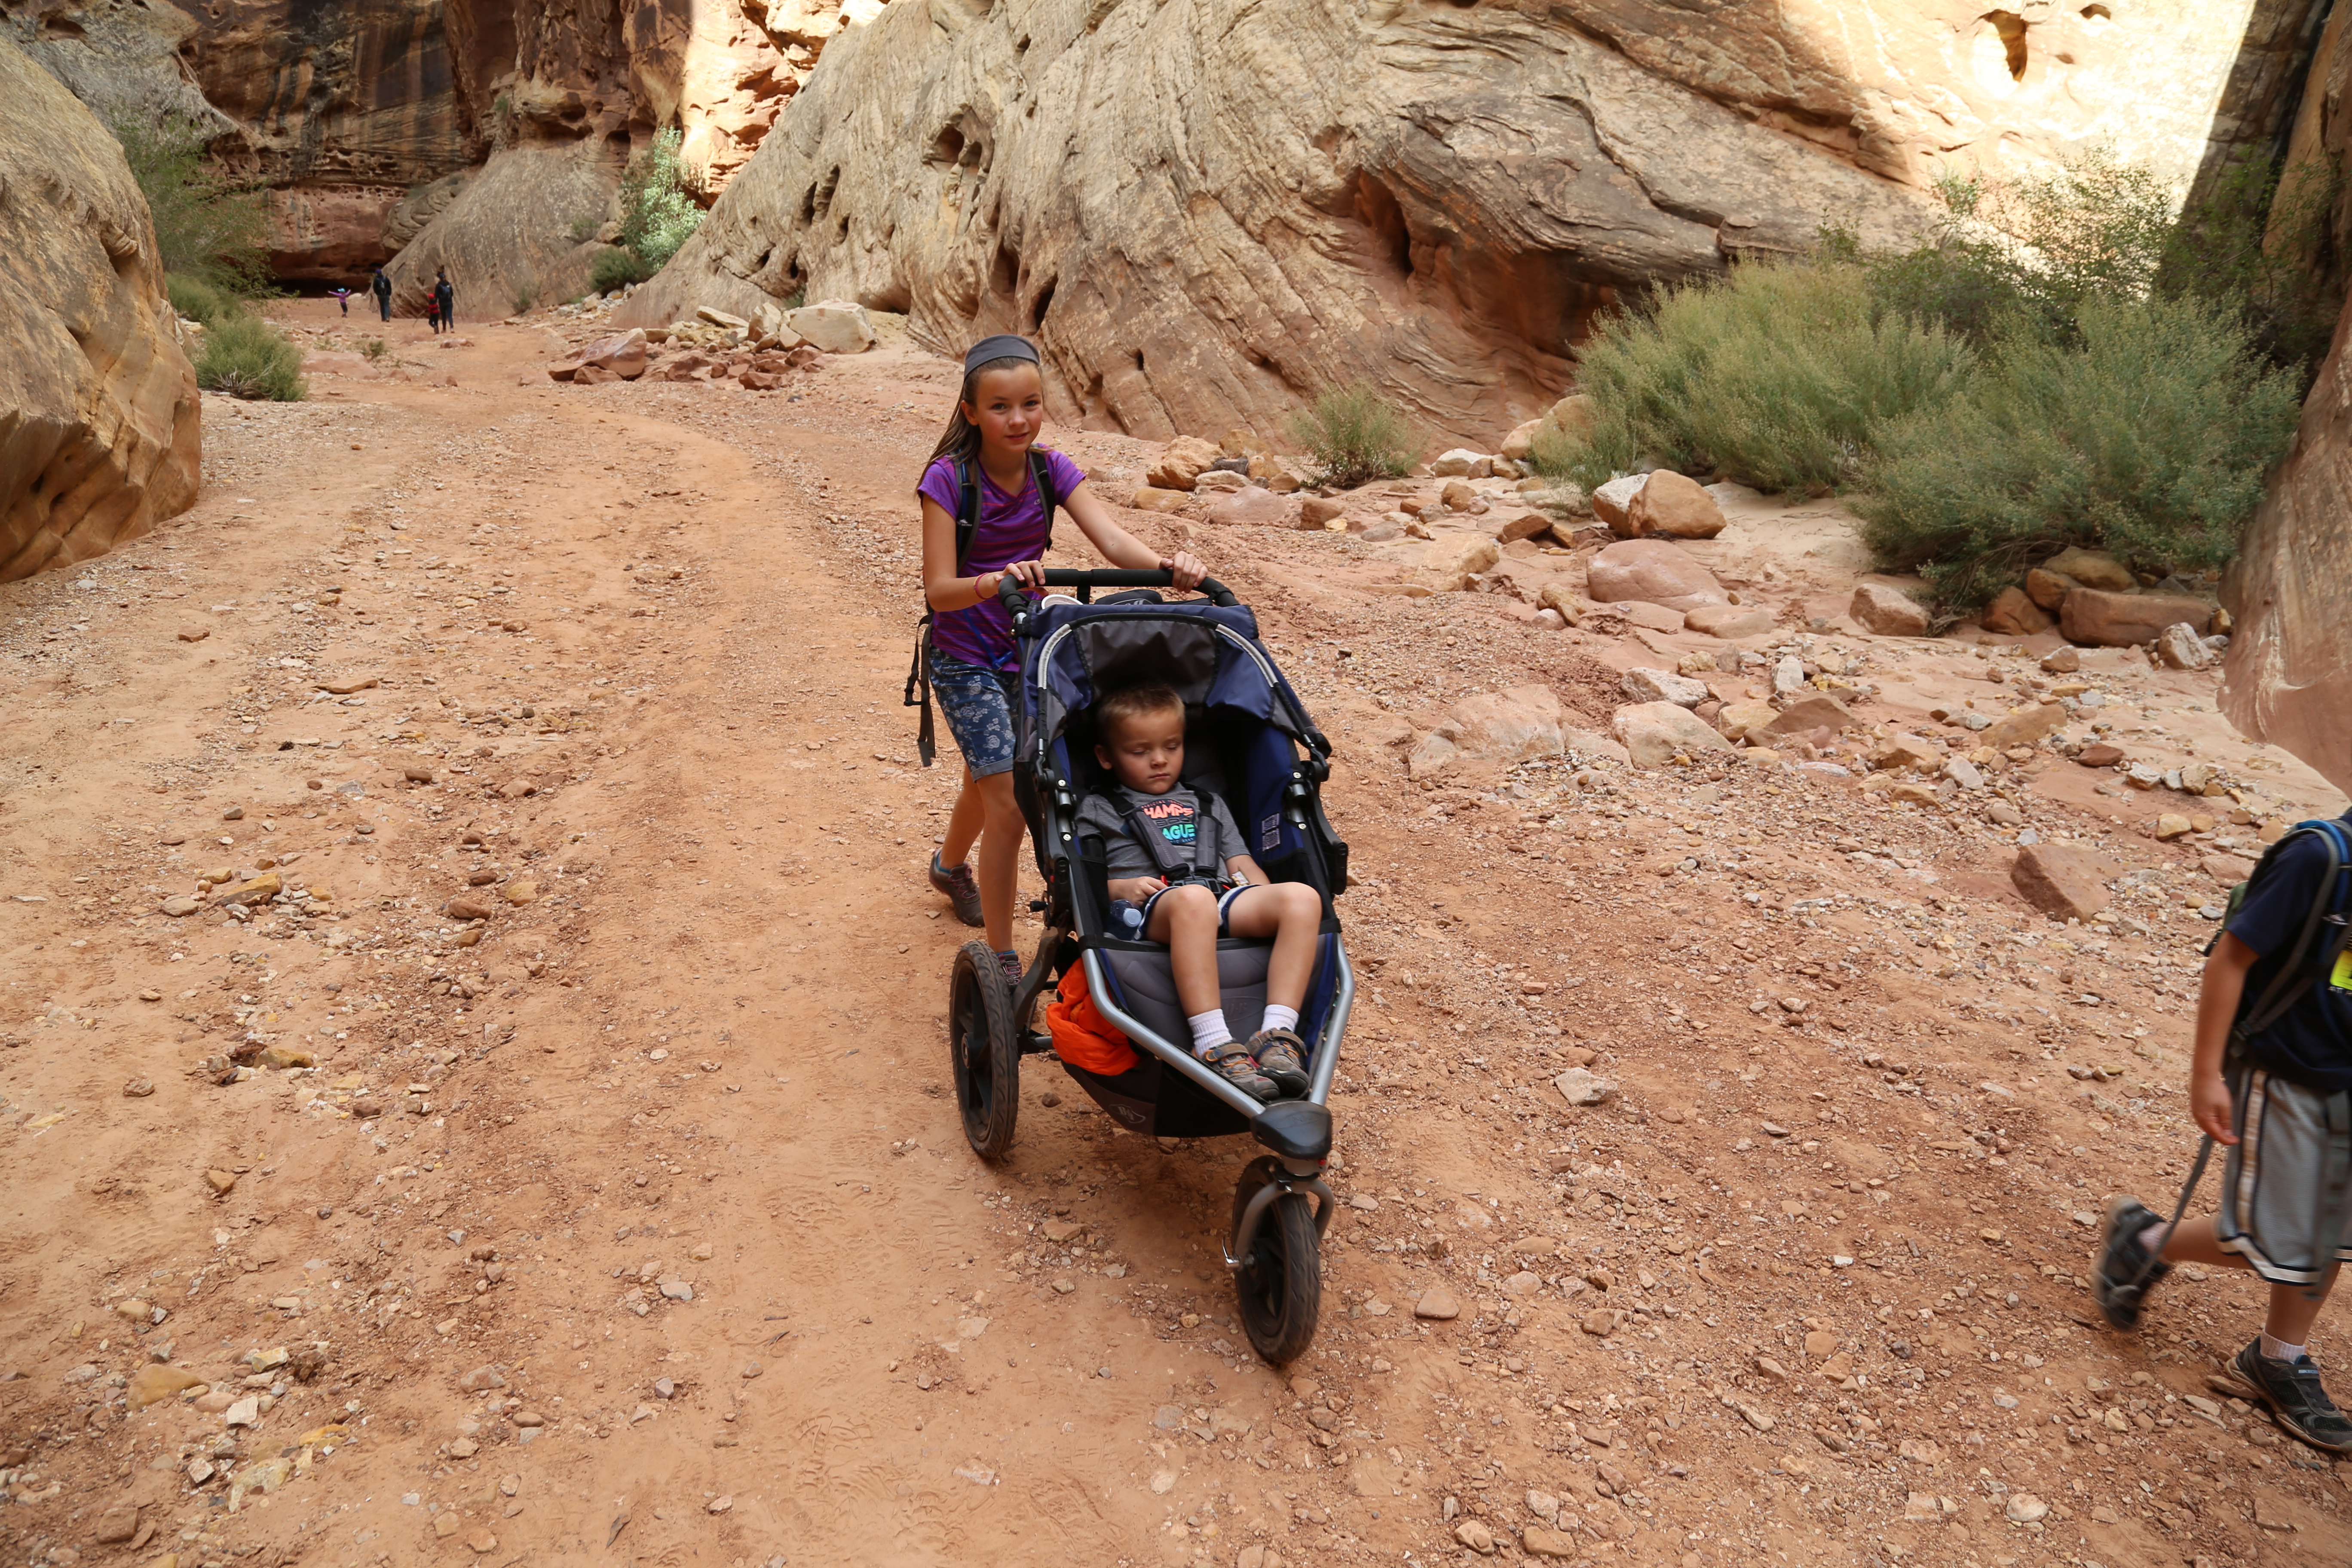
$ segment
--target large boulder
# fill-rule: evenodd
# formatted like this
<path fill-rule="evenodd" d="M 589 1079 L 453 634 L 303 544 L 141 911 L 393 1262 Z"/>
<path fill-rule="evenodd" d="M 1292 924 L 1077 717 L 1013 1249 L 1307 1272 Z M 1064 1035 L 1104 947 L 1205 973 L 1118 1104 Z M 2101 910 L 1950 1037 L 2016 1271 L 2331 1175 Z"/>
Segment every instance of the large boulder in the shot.
<path fill-rule="evenodd" d="M 1927 611 L 1916 599 L 1890 584 L 1866 582 L 1857 584 L 1849 605 L 1849 616 L 1864 630 L 1877 636 L 1915 637 L 1927 636 L 1929 621 Z"/>
<path fill-rule="evenodd" d="M 2060 615 L 2061 632 L 2072 642 L 2093 646 L 2128 647 L 2153 642 L 2168 626 L 2186 622 L 2200 637 L 2210 628 L 2213 607 L 2200 599 L 2176 595 L 2116 593 L 2084 586 L 2067 593 Z"/>
<path fill-rule="evenodd" d="M 1415 780 L 1441 774 L 1467 759 L 1504 763 L 1559 754 L 1565 744 L 1565 724 L 1570 716 L 1552 689 L 1538 686 L 1525 686 L 1472 696 L 1456 704 L 1408 755 L 1408 770 Z"/>
<path fill-rule="evenodd" d="M 116 140 L 86 106 L 0 36 L 0 582 L 98 555 L 192 505 L 200 479 L 199 400 L 192 366 L 179 347 L 148 209 Z"/>
<path fill-rule="evenodd" d="M 550 303 L 583 294 L 591 289 L 593 259 L 608 247 L 571 238 L 572 226 L 583 216 L 604 214 L 618 184 L 619 172 L 595 146 L 530 142 L 498 153 L 415 237 L 385 268 L 394 287 L 394 308 L 401 315 L 422 315 L 438 270 L 445 268 L 455 289 L 454 308 L 458 320 L 494 321 L 528 303 Z"/>
<path fill-rule="evenodd" d="M 1727 521 L 1715 497 L 1695 480 L 1680 473 L 1663 469 L 1653 472 L 1633 496 L 1626 509 L 1630 532 L 1636 536 L 1652 535 L 1685 539 L 1710 539 L 1723 531 Z"/>
<path fill-rule="evenodd" d="M 1199 476 L 1219 459 L 1219 447 L 1202 437 L 1181 436 L 1171 441 L 1147 472 L 1147 482 L 1153 487 L 1169 490 L 1189 491 L 1195 488 Z"/>
<path fill-rule="evenodd" d="M 803 340 L 824 352 L 841 354 L 862 353 L 875 345 L 878 336 L 864 307 L 853 301 L 829 300 L 789 311 L 784 319 L 791 331 Z"/>
<path fill-rule="evenodd" d="M 2011 882 L 2029 904 L 2052 918 L 2090 921 L 2112 901 L 2106 883 L 2118 873 L 2115 864 L 2095 851 L 2075 847 L 2043 844 L 2021 847 L 2011 865 Z"/>
<path fill-rule="evenodd" d="M 1728 595 L 1710 570 L 1677 545 L 1663 540 L 1633 539 L 1611 543 L 1597 553 L 1588 566 L 1587 596 L 1595 602 L 1607 604 L 1639 600 L 1685 612 L 1707 605 L 1728 604 Z"/>
<path fill-rule="evenodd" d="M 2130 571 L 2110 554 L 2071 546 L 2041 563 L 2042 570 L 2070 580 L 2086 587 L 2117 593 L 2128 592 L 2137 584 Z"/>
<path fill-rule="evenodd" d="M 2051 616 L 2021 588 L 2012 585 L 2003 589 L 1987 604 L 1980 615 L 1980 623 L 1987 630 L 2005 635 L 2030 637 L 2047 631 L 2053 625 Z"/>
<path fill-rule="evenodd" d="M 1727 739 L 1688 710 L 1672 701 L 1653 701 L 1625 705 L 1616 710 L 1612 719 L 1612 734 L 1629 752 L 1633 765 L 1646 770 L 1666 766 L 1677 754 L 1695 758 L 1708 752 L 1729 752 L 1735 749 Z"/>

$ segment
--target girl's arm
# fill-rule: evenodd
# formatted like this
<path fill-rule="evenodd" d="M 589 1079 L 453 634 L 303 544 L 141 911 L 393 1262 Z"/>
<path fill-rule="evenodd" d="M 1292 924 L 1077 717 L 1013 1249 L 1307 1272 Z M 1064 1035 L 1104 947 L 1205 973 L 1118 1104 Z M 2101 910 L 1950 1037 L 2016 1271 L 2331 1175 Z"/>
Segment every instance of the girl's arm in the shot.
<path fill-rule="evenodd" d="M 1091 546 L 1113 565 L 1133 569 L 1171 571 L 1177 589 L 1192 590 L 1207 575 L 1204 564 L 1188 552 L 1181 550 L 1165 557 L 1135 538 L 1112 519 L 1108 509 L 1093 492 L 1090 483 L 1082 483 L 1061 503 L 1079 526 Z"/>
<path fill-rule="evenodd" d="M 1019 562 L 1001 570 L 961 576 L 956 574 L 955 519 L 935 500 L 926 496 L 922 498 L 924 581 L 927 603 L 933 611 L 943 612 L 964 609 L 995 597 L 1000 581 L 1007 575 L 1029 586 L 1043 586 L 1044 567 L 1040 561 Z"/>

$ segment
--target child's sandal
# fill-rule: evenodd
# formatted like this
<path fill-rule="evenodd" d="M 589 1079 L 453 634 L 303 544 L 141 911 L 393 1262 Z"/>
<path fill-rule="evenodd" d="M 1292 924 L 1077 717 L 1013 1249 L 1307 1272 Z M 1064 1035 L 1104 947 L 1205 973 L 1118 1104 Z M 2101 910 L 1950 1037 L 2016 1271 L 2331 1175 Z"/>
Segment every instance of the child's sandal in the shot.
<path fill-rule="evenodd" d="M 1275 1082 L 1262 1074 L 1248 1047 L 1238 1042 L 1228 1040 L 1202 1053 L 1201 1058 L 1223 1077 L 1261 1102 L 1271 1102 L 1279 1097 L 1280 1092 Z"/>
<path fill-rule="evenodd" d="M 1259 1070 L 1276 1086 L 1284 1098 L 1295 1098 L 1307 1094 L 1310 1080 L 1304 1066 L 1305 1046 L 1299 1036 L 1288 1028 L 1262 1029 L 1249 1040 L 1246 1047 L 1256 1059 Z"/>

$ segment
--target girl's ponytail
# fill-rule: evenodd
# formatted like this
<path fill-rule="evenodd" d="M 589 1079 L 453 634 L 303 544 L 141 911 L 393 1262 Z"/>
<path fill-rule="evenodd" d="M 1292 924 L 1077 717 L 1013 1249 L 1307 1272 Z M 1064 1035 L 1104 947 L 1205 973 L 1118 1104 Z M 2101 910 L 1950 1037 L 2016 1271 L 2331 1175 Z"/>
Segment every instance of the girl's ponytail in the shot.
<path fill-rule="evenodd" d="M 966 418 L 964 408 L 975 399 L 978 379 L 985 374 L 1026 365 L 1043 369 L 1036 349 L 1024 339 L 1011 335 L 997 335 L 981 341 L 965 355 L 965 373 L 956 405 L 940 439 L 928 461 L 934 462 L 945 457 L 967 462 L 976 459 L 981 445 L 980 430 Z"/>

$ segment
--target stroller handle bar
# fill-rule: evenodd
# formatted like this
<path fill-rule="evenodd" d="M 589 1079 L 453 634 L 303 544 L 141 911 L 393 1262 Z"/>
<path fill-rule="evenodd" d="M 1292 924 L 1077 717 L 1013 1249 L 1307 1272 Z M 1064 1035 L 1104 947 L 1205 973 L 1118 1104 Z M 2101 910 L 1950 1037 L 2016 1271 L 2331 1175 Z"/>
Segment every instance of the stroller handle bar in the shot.
<path fill-rule="evenodd" d="M 1173 573 L 1165 570 L 1110 569 L 1086 571 L 1048 568 L 1044 576 L 1047 588 L 1078 588 L 1082 602 L 1086 601 L 1093 589 L 1161 588 L 1173 586 Z M 1234 595 L 1214 578 L 1203 578 L 1197 589 L 1219 607 L 1234 607 L 1239 602 Z M 1023 584 L 1008 575 L 999 583 L 998 596 L 1009 610 L 1018 611 L 1024 595 Z"/>

